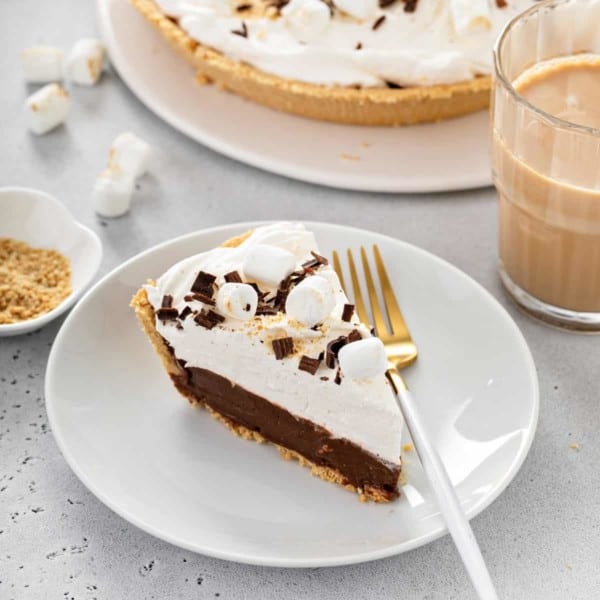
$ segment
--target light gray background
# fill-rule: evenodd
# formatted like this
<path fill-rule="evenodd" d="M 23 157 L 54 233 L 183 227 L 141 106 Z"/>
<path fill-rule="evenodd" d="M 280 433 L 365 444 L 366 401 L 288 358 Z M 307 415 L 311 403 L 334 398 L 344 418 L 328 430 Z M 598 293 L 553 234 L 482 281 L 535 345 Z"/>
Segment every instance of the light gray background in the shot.
<path fill-rule="evenodd" d="M 78 219 L 98 232 L 104 244 L 103 274 L 151 245 L 193 230 L 236 221 L 260 219 L 309 219 L 351 224 L 392 235 L 425 248 L 457 265 L 492 292 L 509 310 L 525 334 L 538 368 L 541 387 L 541 413 L 538 431 L 530 455 L 511 486 L 472 524 L 503 599 L 600 599 L 600 434 L 599 396 L 600 338 L 563 333 L 543 326 L 519 314 L 503 295 L 496 274 L 496 197 L 491 189 L 454 194 L 411 196 L 382 196 L 325 189 L 267 174 L 218 155 L 185 138 L 154 117 L 111 72 L 96 89 L 75 89 L 69 125 L 39 139 L 27 134 L 19 109 L 28 91 L 21 78 L 17 54 L 26 44 L 49 43 L 68 48 L 77 38 L 95 33 L 93 4 L 88 0 L 0 0 L 0 184 L 33 186 L 58 196 Z M 447 537 L 406 555 L 357 566 L 325 569 L 289 570 L 243 566 L 195 555 L 150 537 L 115 515 L 87 491 L 66 465 L 48 428 L 43 399 L 43 379 L 50 346 L 61 324 L 60 320 L 29 336 L 0 339 L 0 599 L 44 599 L 257 598 L 261 599 L 332 598 L 464 599 L 474 597 L 451 540 Z M 132 129 L 156 147 L 161 158 L 152 175 L 141 180 L 131 214 L 118 220 L 101 220 L 92 213 L 89 196 L 94 177 L 103 167 L 111 140 L 125 129 Z"/>

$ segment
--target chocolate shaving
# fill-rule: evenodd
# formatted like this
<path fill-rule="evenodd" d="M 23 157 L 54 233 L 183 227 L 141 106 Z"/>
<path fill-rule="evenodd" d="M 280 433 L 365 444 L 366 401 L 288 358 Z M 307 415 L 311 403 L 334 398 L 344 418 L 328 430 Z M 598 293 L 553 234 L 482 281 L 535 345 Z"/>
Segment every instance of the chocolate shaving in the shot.
<path fill-rule="evenodd" d="M 242 283 L 242 279 L 240 275 L 237 271 L 232 271 L 232 272 L 225 274 L 224 277 L 225 282 L 232 283 Z"/>
<path fill-rule="evenodd" d="M 400 85 L 390 81 L 385 81 L 387 87 L 390 89 L 404 89 L 403 86 Z"/>
<path fill-rule="evenodd" d="M 374 31 L 378 29 L 384 22 L 386 19 L 386 15 L 382 15 L 376 19 L 372 26 L 372 30 Z"/>
<path fill-rule="evenodd" d="M 349 323 L 354 313 L 355 307 L 354 305 L 350 304 L 344 304 L 342 315 L 342 320 Z"/>
<path fill-rule="evenodd" d="M 252 9 L 253 7 L 253 5 L 249 3 L 245 3 L 241 4 L 236 7 L 236 11 L 241 12 L 247 11 Z"/>
<path fill-rule="evenodd" d="M 256 283 L 252 282 L 247 284 L 254 288 L 257 293 L 259 300 L 259 301 L 263 301 L 264 299 L 268 294 L 268 292 L 262 292 Z"/>
<path fill-rule="evenodd" d="M 311 251 L 312 259 L 302 264 L 303 271 L 298 274 L 312 274 L 315 269 L 328 264 L 328 260 L 324 257 L 320 255 L 315 252 Z"/>
<path fill-rule="evenodd" d="M 362 335 L 360 333 L 356 328 L 349 333 L 347 337 L 348 341 L 348 343 L 354 343 L 352 342 L 358 341 L 362 339 Z"/>
<path fill-rule="evenodd" d="M 215 321 L 217 323 L 221 323 L 225 321 L 225 317 L 219 314 L 212 310 L 208 309 L 207 311 L 206 309 L 206 313 L 210 319 Z"/>
<path fill-rule="evenodd" d="M 200 293 L 212 298 L 214 291 L 214 284 L 217 278 L 213 275 L 202 271 L 200 271 L 191 287 L 191 292 L 196 293 Z"/>
<path fill-rule="evenodd" d="M 344 336 L 341 336 L 329 342 L 327 345 L 325 357 L 325 362 L 327 366 L 332 369 L 335 368 L 338 354 L 341 348 L 348 343 L 348 338 Z"/>
<path fill-rule="evenodd" d="M 164 307 L 166 308 L 161 308 L 157 310 L 156 315 L 159 320 L 164 321 L 177 319 L 178 315 L 178 312 L 176 308 L 168 307 Z"/>
<path fill-rule="evenodd" d="M 319 361 L 323 361 L 325 356 L 325 352 L 323 351 L 321 351 L 318 357 Z"/>
<path fill-rule="evenodd" d="M 177 321 L 175 327 L 176 325 L 176 329 L 181 330 L 183 329 L 183 326 L 180 321 Z"/>
<path fill-rule="evenodd" d="M 273 306 L 280 311 L 285 313 L 285 307 L 286 301 L 292 286 L 292 275 L 290 275 L 284 279 L 280 282 L 275 296 L 272 298 Z"/>
<path fill-rule="evenodd" d="M 315 375 L 320 365 L 320 360 L 303 355 L 300 360 L 298 367 L 299 370 L 305 371 L 311 374 L 311 375 Z"/>
<path fill-rule="evenodd" d="M 329 263 L 328 259 L 324 257 L 313 251 L 311 251 L 311 254 L 318 263 L 325 266 L 329 264 Z"/>
<path fill-rule="evenodd" d="M 417 6 L 418 0 L 403 0 L 404 2 L 404 12 L 409 13 L 415 12 Z"/>
<path fill-rule="evenodd" d="M 255 315 L 259 316 L 274 315 L 278 313 L 279 311 L 274 307 L 269 305 L 263 304 L 259 304 L 257 307 Z"/>
<path fill-rule="evenodd" d="M 322 381 L 328 381 L 329 379 L 329 377 L 325 376 L 321 376 L 320 379 Z"/>
<path fill-rule="evenodd" d="M 507 2 L 504 0 L 496 0 L 496 4 L 498 8 L 504 8 L 507 6 Z"/>
<path fill-rule="evenodd" d="M 363 46 L 361 42 L 358 42 L 355 47 L 355 50 L 361 50 Z"/>
<path fill-rule="evenodd" d="M 172 307 L 173 299 L 172 295 L 164 295 L 162 299 L 161 306 L 161 308 L 170 308 Z"/>
<path fill-rule="evenodd" d="M 342 380 L 342 376 L 341 371 L 338 367 L 334 380 L 335 384 L 340 385 Z"/>
<path fill-rule="evenodd" d="M 199 301 L 212 306 L 216 304 L 213 298 L 204 293 L 198 292 L 193 293 L 185 295 L 183 299 L 187 302 L 195 301 Z"/>
<path fill-rule="evenodd" d="M 185 320 L 192 312 L 192 310 L 189 306 L 185 306 L 184 308 L 179 315 L 179 319 L 181 320 Z"/>
<path fill-rule="evenodd" d="M 382 8 L 388 7 L 396 2 L 396 0 L 379 0 L 379 7 Z"/>
<path fill-rule="evenodd" d="M 231 33 L 245 38 L 248 38 L 248 31 L 246 23 L 243 20 L 241 23 L 241 29 L 237 30 L 231 30 Z"/>
<path fill-rule="evenodd" d="M 273 350 L 275 354 L 275 359 L 280 360 L 294 352 L 294 345 L 292 337 L 284 337 L 286 338 L 273 339 L 272 344 Z"/>
<path fill-rule="evenodd" d="M 213 328 L 218 324 L 223 322 L 225 318 L 217 313 L 209 309 L 204 309 L 195 316 L 194 320 L 197 324 L 202 326 L 209 330 Z"/>

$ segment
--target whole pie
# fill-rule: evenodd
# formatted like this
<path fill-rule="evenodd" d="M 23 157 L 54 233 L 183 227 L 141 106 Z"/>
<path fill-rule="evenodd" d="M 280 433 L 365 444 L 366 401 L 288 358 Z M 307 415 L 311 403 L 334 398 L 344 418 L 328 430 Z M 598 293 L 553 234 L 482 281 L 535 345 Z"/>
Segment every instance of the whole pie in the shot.
<path fill-rule="evenodd" d="M 488 107 L 491 82 L 492 47 L 496 37 L 510 19 L 532 4 L 534 0 L 130 0 L 133 4 L 196 69 L 199 83 L 212 82 L 225 89 L 272 108 L 320 120 L 367 125 L 403 125 L 440 120 L 473 112 Z"/>
<path fill-rule="evenodd" d="M 202 406 L 237 435 L 247 439 L 276 444 L 284 458 L 295 458 L 319 477 L 357 492 L 362 500 L 389 501 L 397 497 L 401 465 L 402 416 L 385 373 L 387 365 L 383 345 L 357 317 L 342 290 L 338 276 L 318 250 L 314 236 L 300 224 L 280 223 L 261 227 L 209 251 L 182 260 L 157 279 L 144 285 L 131 301 L 138 318 L 176 388 L 194 405 Z"/>

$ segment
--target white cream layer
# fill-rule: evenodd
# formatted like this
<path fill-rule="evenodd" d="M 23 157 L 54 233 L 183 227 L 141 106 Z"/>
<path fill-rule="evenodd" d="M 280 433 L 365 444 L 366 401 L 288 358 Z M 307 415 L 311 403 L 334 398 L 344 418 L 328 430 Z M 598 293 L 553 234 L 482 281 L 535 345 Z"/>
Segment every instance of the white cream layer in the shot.
<path fill-rule="evenodd" d="M 207 369 L 235 382 L 249 391 L 267 399 L 294 414 L 326 428 L 336 437 L 348 439 L 390 463 L 398 464 L 401 450 L 402 417 L 388 381 L 384 376 L 367 380 L 343 379 L 340 385 L 334 383 L 335 371 L 322 364 L 315 376 L 298 369 L 299 357 L 303 354 L 316 358 L 329 341 L 358 327 L 364 337 L 370 337 L 369 331 L 356 320 L 351 324 L 341 320 L 343 305 L 348 301 L 341 288 L 337 276 L 330 266 L 319 269 L 319 274 L 329 278 L 336 286 L 336 305 L 330 317 L 325 320 L 321 332 L 307 329 L 283 314 L 256 317 L 250 321 L 240 321 L 229 318 L 222 324 L 210 330 L 198 325 L 189 316 L 183 323 L 183 329 L 177 329 L 172 323 L 156 321 L 157 330 L 171 344 L 178 358 L 186 360 L 189 366 Z M 239 272 L 248 249 L 257 244 L 271 244 L 292 252 L 297 258 L 297 267 L 311 258 L 310 250 L 318 251 L 314 236 L 300 224 L 280 223 L 256 229 L 250 237 L 237 248 L 216 248 L 181 261 L 169 269 L 154 286 L 145 286 L 153 308 L 158 309 L 165 294 L 173 295 L 173 305 L 180 310 L 187 304 L 184 300 L 199 270 L 216 275 L 218 284 L 223 283 L 223 275 L 234 270 Z M 275 360 L 270 340 L 286 335 L 293 337 L 296 353 L 282 360 Z M 202 307 L 201 302 L 194 302 L 197 309 Z M 261 285 L 262 290 L 267 291 L 267 286 Z M 320 380 L 325 375 L 329 381 Z"/>
<path fill-rule="evenodd" d="M 533 0 L 507 0 L 507 6 L 499 9 L 495 0 L 419 0 L 414 13 L 404 12 L 404 3 L 399 0 L 385 9 L 378 8 L 376 2 L 357 0 L 361 10 L 353 9 L 356 14 L 369 14 L 360 19 L 337 11 L 325 26 L 307 0 L 302 19 L 298 12 L 274 19 L 260 18 L 245 20 L 248 32 L 247 38 L 230 33 L 242 28 L 243 15 L 235 12 L 235 6 L 247 0 L 156 0 L 166 14 L 178 18 L 181 26 L 192 38 L 223 53 L 230 58 L 248 63 L 257 68 L 283 78 L 318 84 L 349 86 L 385 86 L 387 81 L 402 86 L 420 86 L 455 83 L 472 79 L 477 75 L 490 75 L 492 68 L 492 49 L 494 41 L 506 23 L 517 14 L 533 4 Z M 382 14 L 386 21 L 373 31 L 373 24 Z M 355 49 L 360 42 L 362 49 Z"/>

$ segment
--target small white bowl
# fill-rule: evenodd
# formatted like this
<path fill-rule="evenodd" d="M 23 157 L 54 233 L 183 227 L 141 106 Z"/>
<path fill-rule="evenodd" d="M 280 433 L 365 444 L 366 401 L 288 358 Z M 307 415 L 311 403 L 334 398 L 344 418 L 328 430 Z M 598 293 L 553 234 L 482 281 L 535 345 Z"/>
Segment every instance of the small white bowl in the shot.
<path fill-rule="evenodd" d="M 58 250 L 69 259 L 72 273 L 71 278 L 72 293 L 54 309 L 35 318 L 12 324 L 0 324 L 0 337 L 19 335 L 38 329 L 57 317 L 71 307 L 89 284 L 97 272 L 102 258 L 102 246 L 99 238 L 93 231 L 77 222 L 61 202 L 55 198 L 41 191 L 18 187 L 0 187 L 0 238 L 11 238 L 25 242 L 34 247 Z"/>

